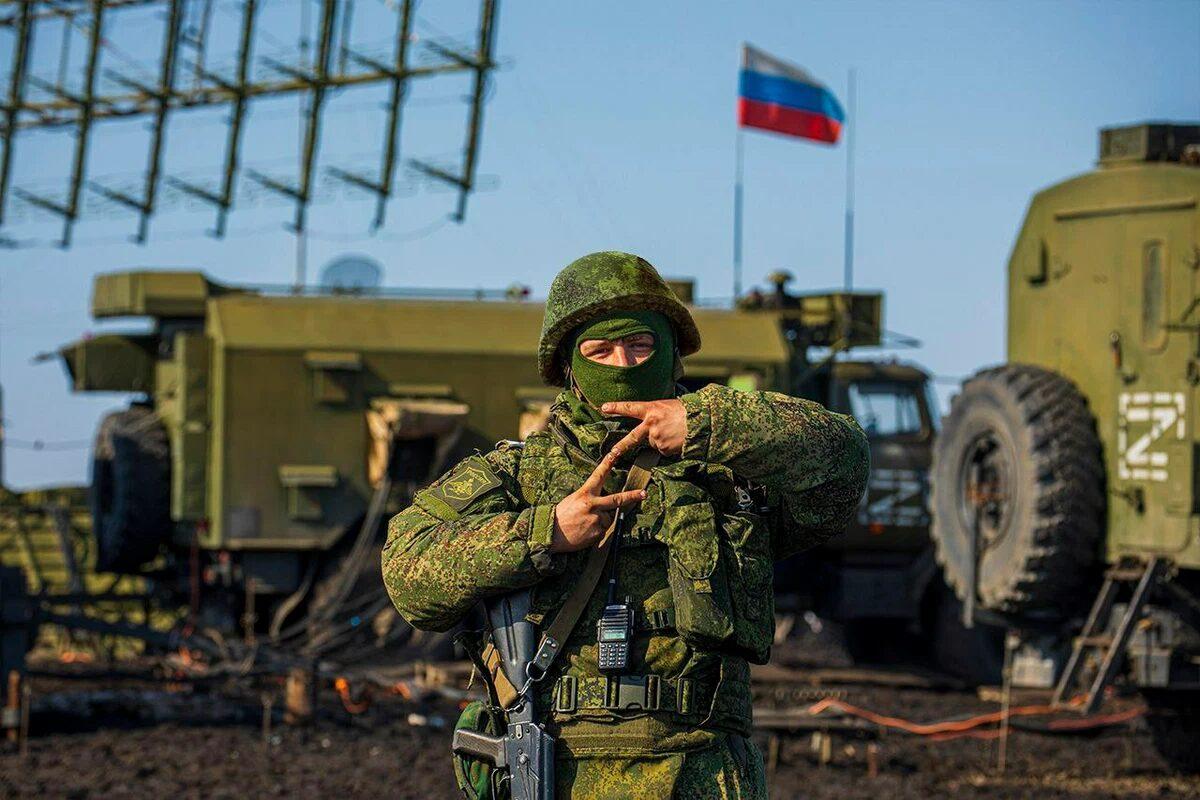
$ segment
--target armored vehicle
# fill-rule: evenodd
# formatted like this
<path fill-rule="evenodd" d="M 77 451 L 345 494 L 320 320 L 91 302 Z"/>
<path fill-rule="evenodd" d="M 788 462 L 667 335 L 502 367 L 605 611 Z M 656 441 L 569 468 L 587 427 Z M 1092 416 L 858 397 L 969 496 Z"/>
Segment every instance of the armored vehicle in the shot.
<path fill-rule="evenodd" d="M 1003 616 L 1030 635 L 1065 629 L 1079 632 L 1057 666 L 1056 702 L 1092 711 L 1121 666 L 1155 710 L 1150 722 L 1165 756 L 1182 766 L 1200 768 L 1200 441 L 1196 408 L 1200 361 L 1200 125 L 1149 124 L 1101 130 L 1098 169 L 1045 189 L 1033 198 L 1008 264 L 1008 363 L 978 373 L 964 384 L 947 417 L 933 457 L 932 532 L 946 576 L 966 605 Z"/>
<path fill-rule="evenodd" d="M 418 488 L 471 450 L 525 435 L 543 424 L 556 391 L 540 384 L 533 359 L 542 319 L 542 305 L 509 297 L 419 297 L 410 292 L 336 293 L 302 297 L 221 285 L 196 272 L 138 271 L 98 276 L 92 300 L 95 318 L 147 318 L 150 330 L 89 336 L 60 350 L 75 391 L 133 392 L 135 402 L 101 421 L 95 442 L 92 492 L 98 569 L 154 574 L 158 585 L 217 627 L 255 626 L 275 639 L 315 635 L 301 622 L 315 616 L 346 623 L 315 639 L 344 642 L 349 626 L 391 614 L 374 561 L 382 521 Z M 959 623 L 932 559 L 925 512 L 926 478 L 935 423 L 924 372 L 912 365 L 844 359 L 847 349 L 881 344 L 882 296 L 876 293 L 790 294 L 786 275 L 775 275 L 773 291 L 748 294 L 736 309 L 693 308 L 705 347 L 687 360 L 685 383 L 696 389 L 711 382 L 804 395 L 859 417 L 872 439 L 874 477 L 852 530 L 828 547 L 780 566 L 780 594 L 837 619 L 917 622 L 944 633 Z M 939 639 L 961 650 L 960 626 Z M 691 284 L 677 281 L 676 291 L 690 303 Z"/>

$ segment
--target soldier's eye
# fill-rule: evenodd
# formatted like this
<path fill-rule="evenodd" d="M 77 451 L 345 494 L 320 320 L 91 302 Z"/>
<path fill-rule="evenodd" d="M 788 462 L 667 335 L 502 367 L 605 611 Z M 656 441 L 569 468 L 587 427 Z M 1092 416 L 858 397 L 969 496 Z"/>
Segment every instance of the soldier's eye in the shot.
<path fill-rule="evenodd" d="M 631 337 L 627 341 L 627 345 L 637 352 L 642 353 L 653 352 L 655 341 L 653 336 L 643 334 Z"/>
<path fill-rule="evenodd" d="M 603 356 L 612 351 L 612 343 L 606 340 L 586 340 L 580 344 L 580 352 L 585 358 L 594 358 Z"/>

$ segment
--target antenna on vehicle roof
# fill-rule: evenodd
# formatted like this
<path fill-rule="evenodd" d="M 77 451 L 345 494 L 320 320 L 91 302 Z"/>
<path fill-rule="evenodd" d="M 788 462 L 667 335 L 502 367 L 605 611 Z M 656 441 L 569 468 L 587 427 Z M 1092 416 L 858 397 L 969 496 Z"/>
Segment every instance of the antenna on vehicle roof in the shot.
<path fill-rule="evenodd" d="M 345 255 L 334 259 L 325 266 L 321 272 L 320 285 L 323 290 L 335 293 L 369 293 L 381 287 L 383 276 L 383 268 L 375 259 L 362 255 Z"/>

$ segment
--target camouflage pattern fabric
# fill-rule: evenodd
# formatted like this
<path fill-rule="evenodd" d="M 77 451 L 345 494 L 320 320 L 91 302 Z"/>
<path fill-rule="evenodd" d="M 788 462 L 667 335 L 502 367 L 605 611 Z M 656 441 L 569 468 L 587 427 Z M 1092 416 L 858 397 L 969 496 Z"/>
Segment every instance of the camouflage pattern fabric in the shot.
<path fill-rule="evenodd" d="M 775 560 L 822 542 L 843 528 L 864 490 L 868 469 L 867 442 L 856 422 L 812 402 L 771 392 L 744 392 L 714 385 L 682 397 L 689 431 L 681 459 L 664 458 L 653 470 L 646 498 L 628 518 L 617 563 L 621 596 L 629 596 L 640 620 L 669 619 L 676 609 L 666 567 L 681 530 L 710 528 L 735 514 L 743 525 L 740 535 L 756 543 Z M 445 631 L 464 617 L 480 600 L 534 585 L 532 620 L 540 625 L 563 604 L 586 560 L 586 553 L 550 554 L 554 504 L 579 487 L 603 453 L 625 434 L 614 420 L 583 421 L 571 412 L 573 396 L 565 392 L 551 409 L 551 429 L 531 436 L 523 447 L 507 445 L 468 460 L 416 496 L 413 505 L 392 519 L 383 555 L 383 578 L 398 611 L 417 628 Z M 733 646 L 697 647 L 668 626 L 640 625 L 631 648 L 631 673 L 688 688 L 671 694 L 672 707 L 611 707 L 570 698 L 569 679 L 599 679 L 594 628 L 604 604 L 604 592 L 597 590 L 547 679 L 538 685 L 538 708 L 553 709 L 546 724 L 556 738 L 564 782 L 561 797 L 672 796 L 690 775 L 688 763 L 695 763 L 697 793 L 678 793 L 680 797 L 760 797 L 764 791 L 755 771 L 744 784 L 731 777 L 723 760 L 713 758 L 724 742 L 751 734 L 751 698 L 747 654 Z M 589 794 L 589 784 L 608 769 L 623 786 L 668 786 L 664 794 Z M 757 611 L 769 615 L 771 587 L 768 579 L 750 600 Z M 606 493 L 620 490 L 627 466 L 619 461 L 605 485 Z"/>
<path fill-rule="evenodd" d="M 827 411 L 817 403 L 773 392 L 737 392 L 725 387 L 709 386 L 697 393 L 680 396 L 687 413 L 687 437 L 682 458 L 724 465 L 737 475 L 768 489 L 768 506 L 775 509 L 776 518 L 771 533 L 773 555 L 777 561 L 821 543 L 844 528 L 864 491 L 869 469 L 869 451 L 865 434 L 851 417 Z"/>
<path fill-rule="evenodd" d="M 564 339 L 580 325 L 613 311 L 654 311 L 664 314 L 673 324 L 680 356 L 690 355 L 700 349 L 700 335 L 690 313 L 651 264 L 636 255 L 615 251 L 592 253 L 571 263 L 556 276 L 548 294 L 538 353 L 539 370 L 546 384 L 563 387 L 565 382 L 559 351 Z"/>
<path fill-rule="evenodd" d="M 716 745 L 702 750 L 650 758 L 588 758 L 558 761 L 556 765 L 556 797 L 560 800 L 664 800 L 671 798 L 682 800 L 764 800 L 768 797 L 766 779 L 762 756 L 751 740 L 738 736 L 729 736 Z"/>

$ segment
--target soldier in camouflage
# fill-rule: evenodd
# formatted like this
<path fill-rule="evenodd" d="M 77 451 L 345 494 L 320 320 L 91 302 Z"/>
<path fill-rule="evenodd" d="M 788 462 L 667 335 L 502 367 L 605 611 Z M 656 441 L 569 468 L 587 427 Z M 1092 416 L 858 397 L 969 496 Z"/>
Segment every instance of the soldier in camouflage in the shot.
<path fill-rule="evenodd" d="M 383 558 L 383 577 L 398 611 L 417 628 L 442 631 L 459 622 L 479 601 L 533 585 L 532 622 L 546 625 L 576 584 L 590 548 L 603 534 L 618 508 L 625 508 L 614 568 L 621 591 L 637 611 L 629 674 L 603 674 L 597 664 L 596 623 L 605 604 L 604 587 L 598 588 L 547 679 L 538 684 L 538 709 L 550 709 L 547 727 L 557 737 L 556 796 L 563 798 L 764 798 L 767 793 L 762 758 L 751 741 L 750 663 L 766 662 L 773 632 L 772 562 L 822 542 L 841 531 L 862 495 L 868 472 L 868 446 L 858 424 L 815 403 L 773 392 L 740 392 L 718 384 L 681 394 L 682 357 L 700 350 L 700 336 L 692 317 L 649 263 L 631 254 L 602 251 L 577 260 L 560 272 L 550 289 L 538 356 L 540 372 L 548 384 L 565 387 L 552 407 L 549 430 L 467 459 L 427 489 L 391 521 Z M 644 446 L 663 454 L 645 490 L 621 491 L 630 460 Z"/>

